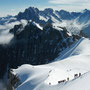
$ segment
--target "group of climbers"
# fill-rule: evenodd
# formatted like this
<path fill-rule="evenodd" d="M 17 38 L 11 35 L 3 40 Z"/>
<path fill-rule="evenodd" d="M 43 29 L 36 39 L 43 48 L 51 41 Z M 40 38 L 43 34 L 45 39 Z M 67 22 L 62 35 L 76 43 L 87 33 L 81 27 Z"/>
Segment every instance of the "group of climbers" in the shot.
<path fill-rule="evenodd" d="M 70 79 L 68 76 L 67 79 L 62 80 L 58 81 L 58 84 L 69 81 Z M 74 74 L 74 79 L 76 79 L 82 75 L 81 73 L 77 74 Z M 50 73 L 52 70 L 49 71 L 49 72 Z M 51 83 L 48 84 L 51 85 Z M 49 75 L 48 74 L 48 76 L 49 76 Z"/>

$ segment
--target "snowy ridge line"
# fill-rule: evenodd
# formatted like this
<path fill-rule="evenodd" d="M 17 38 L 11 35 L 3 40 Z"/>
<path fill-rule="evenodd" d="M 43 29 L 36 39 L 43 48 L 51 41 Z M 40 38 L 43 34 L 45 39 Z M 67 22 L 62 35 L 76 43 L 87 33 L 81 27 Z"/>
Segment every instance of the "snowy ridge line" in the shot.
<path fill-rule="evenodd" d="M 82 40 L 84 40 L 84 38 L 81 38 L 77 43 L 75 46 L 75 47 L 72 48 L 73 52 L 68 56 L 72 56 L 72 54 L 77 46 L 81 43 Z"/>
<path fill-rule="evenodd" d="M 73 46 L 73 48 L 70 48 L 70 49 L 68 48 L 67 49 L 69 49 L 68 51 L 65 51 L 66 49 L 64 50 L 58 58 L 55 59 L 55 61 L 61 60 L 64 59 L 72 55 L 71 54 L 69 55 L 69 53 L 73 52 L 73 50 L 79 45 L 82 40 L 85 38 L 82 38 L 71 46 L 71 47 Z M 65 53 L 64 55 L 63 53 Z M 61 57 L 60 59 L 59 57 Z M 74 44 L 75 44 L 75 45 Z M 73 45 L 74 45 L 74 46 Z M 65 52 L 64 52 L 65 51 Z"/>

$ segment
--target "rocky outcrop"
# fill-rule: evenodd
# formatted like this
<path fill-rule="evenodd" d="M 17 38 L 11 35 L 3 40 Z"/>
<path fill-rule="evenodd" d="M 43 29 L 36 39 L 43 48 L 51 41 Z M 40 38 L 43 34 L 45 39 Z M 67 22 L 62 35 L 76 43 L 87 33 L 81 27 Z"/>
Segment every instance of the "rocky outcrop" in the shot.
<path fill-rule="evenodd" d="M 15 90 L 16 87 L 18 87 L 20 85 L 20 80 L 19 80 L 19 77 L 13 73 L 13 70 L 10 70 L 10 72 L 8 73 L 8 83 L 7 83 L 7 87 L 6 88 L 7 88 L 7 90 Z M 17 86 L 16 85 L 17 85 Z M 15 86 L 16 86 L 16 87 Z"/>

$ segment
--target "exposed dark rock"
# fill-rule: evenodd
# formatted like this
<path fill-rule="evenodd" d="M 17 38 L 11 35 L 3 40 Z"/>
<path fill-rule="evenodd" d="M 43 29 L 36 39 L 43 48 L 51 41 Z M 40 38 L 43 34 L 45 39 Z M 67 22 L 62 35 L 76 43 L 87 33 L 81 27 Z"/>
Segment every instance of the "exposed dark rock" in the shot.
<path fill-rule="evenodd" d="M 2 73 L 2 68 L 5 69 L 6 69 L 7 65 L 8 64 L 10 68 L 16 68 L 16 67 L 21 65 L 24 64 L 29 64 L 36 65 L 45 64 L 50 62 L 56 58 L 57 56 L 58 58 L 58 54 L 62 51 L 69 46 L 70 46 L 71 40 L 72 38 L 72 43 L 73 43 L 75 39 L 74 40 L 73 36 L 69 36 L 65 30 L 64 31 L 60 31 L 53 28 L 52 25 L 48 24 L 42 29 L 44 30 L 41 30 L 36 26 L 32 23 L 34 22 L 31 22 L 29 23 L 24 27 L 22 31 L 19 31 L 22 29 L 22 25 L 21 24 L 19 25 L 15 25 L 15 27 L 9 31 L 11 32 L 9 33 L 13 33 L 14 35 L 14 37 L 12 41 L 11 41 L 9 45 L 0 45 L 0 63 L 1 61 L 0 66 L 1 67 L 0 70 Z M 0 74 L 0 76 L 4 75 L 2 74 L 4 73 Z M 3 72 L 5 71 L 4 69 Z"/>

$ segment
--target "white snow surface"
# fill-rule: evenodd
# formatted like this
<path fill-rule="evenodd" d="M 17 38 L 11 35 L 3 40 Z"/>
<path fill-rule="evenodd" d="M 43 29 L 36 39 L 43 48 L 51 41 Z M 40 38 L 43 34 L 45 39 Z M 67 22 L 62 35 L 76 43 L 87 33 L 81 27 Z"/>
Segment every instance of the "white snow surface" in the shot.
<path fill-rule="evenodd" d="M 18 90 L 90 90 L 90 46 L 89 48 L 90 44 L 90 40 L 85 38 L 81 38 L 80 40 L 76 42 L 69 48 L 68 48 L 60 54 L 60 58 L 59 56 L 55 61 L 55 62 L 49 64 L 34 66 L 26 64 L 19 67 L 17 68 L 19 69 L 14 69 L 14 72 L 19 76 L 19 80 L 20 78 L 22 84 L 15 89 Z M 75 74 L 79 74 L 80 72 L 81 74 L 82 75 L 75 78 L 74 77 Z M 61 80 L 66 80 L 65 82 L 59 83 L 57 82 L 59 81 L 63 81 Z M 69 81 L 67 81 L 67 78 L 69 78 Z"/>
<path fill-rule="evenodd" d="M 34 25 L 40 29 L 41 30 L 43 30 L 43 26 L 42 28 L 38 23 L 34 22 L 33 21 L 33 25 Z"/>
<path fill-rule="evenodd" d="M 40 15 L 39 17 L 41 21 L 42 20 L 43 20 L 47 22 L 48 20 L 48 18 L 44 18 L 46 17 Z"/>

